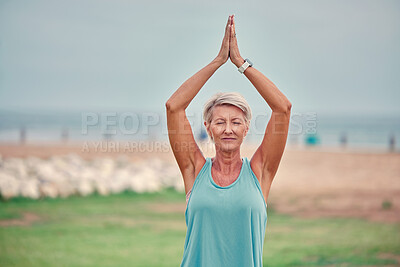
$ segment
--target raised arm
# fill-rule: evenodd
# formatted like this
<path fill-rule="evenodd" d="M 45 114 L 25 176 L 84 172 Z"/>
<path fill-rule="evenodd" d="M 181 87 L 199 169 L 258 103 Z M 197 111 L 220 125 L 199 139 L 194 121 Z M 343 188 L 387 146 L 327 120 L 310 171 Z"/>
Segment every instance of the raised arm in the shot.
<path fill-rule="evenodd" d="M 204 165 L 205 159 L 194 139 L 191 127 L 186 115 L 185 110 L 203 86 L 219 67 L 223 65 L 229 58 L 229 42 L 231 22 L 231 16 L 229 16 L 225 29 L 225 33 L 220 51 L 216 58 L 210 63 L 195 74 L 183 83 L 166 102 L 167 123 L 169 139 L 171 147 L 183 177 L 185 186 L 185 191 L 188 192 L 192 187 L 199 168 Z"/>
<path fill-rule="evenodd" d="M 244 74 L 254 86 L 272 110 L 272 115 L 267 125 L 263 140 L 261 144 L 256 151 L 251 160 L 251 166 L 261 184 L 265 200 L 267 200 L 270 187 L 273 179 L 277 171 L 286 143 L 289 125 L 291 109 L 291 103 L 281 91 L 276 87 L 274 83 L 254 67 L 250 67 L 245 70 Z M 241 56 L 238 48 L 237 39 L 235 33 L 235 22 L 233 17 L 232 21 L 230 45 L 230 56 L 232 63 L 239 68 L 245 61 Z"/>

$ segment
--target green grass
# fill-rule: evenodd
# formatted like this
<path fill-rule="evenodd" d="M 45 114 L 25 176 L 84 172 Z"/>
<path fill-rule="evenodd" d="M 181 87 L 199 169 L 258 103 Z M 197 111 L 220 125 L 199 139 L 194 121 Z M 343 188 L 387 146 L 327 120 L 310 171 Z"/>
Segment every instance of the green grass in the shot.
<path fill-rule="evenodd" d="M 20 218 L 26 212 L 36 214 L 40 219 L 26 226 L 0 226 L 0 266 L 179 266 L 182 256 L 186 229 L 184 213 L 178 209 L 185 203 L 185 195 L 171 190 L 166 190 L 159 193 L 138 194 L 130 192 L 105 197 L 94 195 L 85 198 L 76 196 L 65 199 L 54 199 L 32 200 L 20 198 L 0 203 L 0 221 Z M 400 224 L 384 224 L 355 219 L 302 219 L 275 213 L 269 205 L 267 230 L 264 247 L 264 266 L 373 266 L 396 265 L 397 261 L 389 255 L 400 255 Z M 381 257 L 382 253 L 390 256 L 385 258 Z"/>

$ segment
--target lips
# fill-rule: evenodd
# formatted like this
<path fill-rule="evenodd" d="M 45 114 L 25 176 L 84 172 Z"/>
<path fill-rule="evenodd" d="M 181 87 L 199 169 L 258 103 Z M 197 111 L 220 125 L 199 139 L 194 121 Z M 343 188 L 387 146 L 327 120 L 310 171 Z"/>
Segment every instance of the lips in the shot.
<path fill-rule="evenodd" d="M 222 138 L 222 140 L 237 140 L 234 138 Z"/>

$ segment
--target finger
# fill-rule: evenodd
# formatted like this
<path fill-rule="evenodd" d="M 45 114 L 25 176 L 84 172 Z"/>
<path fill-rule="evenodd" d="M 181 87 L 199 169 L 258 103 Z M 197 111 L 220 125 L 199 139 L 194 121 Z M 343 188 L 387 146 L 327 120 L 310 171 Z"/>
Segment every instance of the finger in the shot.
<path fill-rule="evenodd" d="M 231 27 L 231 32 L 230 30 L 231 35 L 230 42 L 230 46 L 232 54 L 232 55 L 236 56 L 234 55 L 238 54 L 238 50 L 237 39 L 235 36 L 234 29 L 232 25 Z"/>
<path fill-rule="evenodd" d="M 229 16 L 225 31 L 224 40 L 227 39 L 229 39 L 230 33 L 230 29 L 231 19 Z"/>
<path fill-rule="evenodd" d="M 231 32 L 230 30 L 231 36 L 231 38 L 234 38 L 235 36 L 235 31 L 234 27 L 233 20 L 234 19 L 232 15 L 231 22 L 231 26 L 230 24 Z"/>
<path fill-rule="evenodd" d="M 234 41 L 235 37 L 235 33 L 234 30 L 233 25 L 230 25 L 230 40 L 233 41 Z"/>
<path fill-rule="evenodd" d="M 235 43 L 236 45 L 237 43 L 237 38 L 236 34 L 235 25 L 234 17 L 232 17 L 232 24 L 231 28 L 232 28 L 231 34 L 233 38 L 233 40 Z"/>
<path fill-rule="evenodd" d="M 232 24 L 232 17 L 230 16 L 229 15 L 226 27 L 227 30 L 228 28 L 228 26 Z"/>
<path fill-rule="evenodd" d="M 235 34 L 236 32 L 235 28 L 235 24 L 234 15 L 232 17 L 232 21 L 231 21 L 233 29 L 233 33 Z"/>
<path fill-rule="evenodd" d="M 230 29 L 229 31 L 230 28 L 229 27 L 231 24 L 231 16 L 229 16 L 228 21 L 226 27 L 226 32 L 225 30 L 226 35 L 229 35 L 230 33 Z"/>
<path fill-rule="evenodd" d="M 231 22 L 231 18 L 229 15 L 226 27 L 226 29 L 228 29 L 228 25 L 229 26 Z"/>
<path fill-rule="evenodd" d="M 229 41 L 230 51 L 231 49 L 233 53 L 235 49 L 234 50 L 235 43 L 235 39 L 232 24 L 230 27 L 230 43 Z"/>
<path fill-rule="evenodd" d="M 232 40 L 234 36 L 233 29 L 232 25 L 230 25 L 230 38 L 228 39 Z"/>

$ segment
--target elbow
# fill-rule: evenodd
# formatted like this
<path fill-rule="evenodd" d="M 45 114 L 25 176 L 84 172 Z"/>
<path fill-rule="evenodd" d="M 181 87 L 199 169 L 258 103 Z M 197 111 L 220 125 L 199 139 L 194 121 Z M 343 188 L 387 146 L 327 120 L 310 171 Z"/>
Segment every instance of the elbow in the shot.
<path fill-rule="evenodd" d="M 292 105 L 291 102 L 287 101 L 284 105 L 279 106 L 279 109 L 278 107 L 272 110 L 279 113 L 283 113 L 290 114 L 291 112 Z"/>
<path fill-rule="evenodd" d="M 170 111 L 174 109 L 174 106 L 171 100 L 172 99 L 167 99 L 169 100 L 165 103 L 165 107 L 167 111 Z"/>
<path fill-rule="evenodd" d="M 165 104 L 166 110 L 168 112 L 174 112 L 183 111 L 185 110 L 187 106 L 183 106 L 178 104 L 178 103 L 175 102 L 175 103 L 169 99 Z"/>
<path fill-rule="evenodd" d="M 292 104 L 288 99 L 286 99 L 285 104 L 283 106 L 283 112 L 287 113 L 288 114 L 292 113 L 291 112 Z"/>
<path fill-rule="evenodd" d="M 168 112 L 173 112 L 177 110 L 176 106 L 174 104 L 173 105 L 169 99 L 165 104 L 166 110 Z"/>
<path fill-rule="evenodd" d="M 289 114 L 291 112 L 292 104 L 290 101 L 288 101 L 286 109 Z"/>
<path fill-rule="evenodd" d="M 168 112 L 171 108 L 171 105 L 169 101 L 168 100 L 165 104 L 165 107 Z"/>
<path fill-rule="evenodd" d="M 291 113 L 292 104 L 288 101 L 288 102 L 285 109 L 284 108 L 284 113 L 288 116 L 290 117 Z"/>

